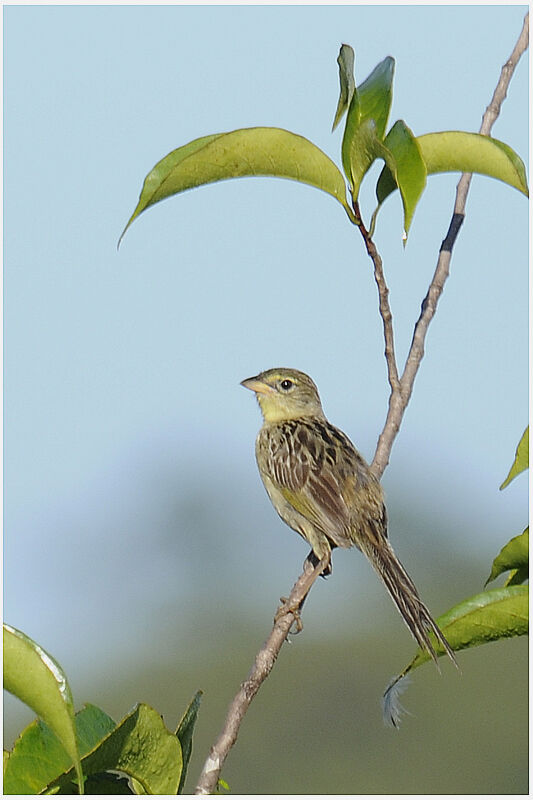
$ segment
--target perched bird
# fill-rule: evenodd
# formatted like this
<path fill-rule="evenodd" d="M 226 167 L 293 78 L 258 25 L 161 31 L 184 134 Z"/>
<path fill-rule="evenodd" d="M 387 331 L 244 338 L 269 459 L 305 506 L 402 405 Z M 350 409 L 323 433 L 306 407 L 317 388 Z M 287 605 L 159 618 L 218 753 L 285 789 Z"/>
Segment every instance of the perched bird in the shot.
<path fill-rule="evenodd" d="M 381 485 L 365 461 L 345 434 L 330 423 L 325 417 L 316 385 L 309 376 L 297 370 L 285 368 L 274 368 L 242 381 L 241 385 L 254 392 L 261 408 L 264 422 L 256 441 L 256 458 L 260 474 L 271 501 L 282 520 L 304 538 L 313 548 L 308 558 L 314 563 L 327 558 L 327 566 L 323 574 L 331 573 L 331 550 L 336 547 L 347 548 L 355 546 L 367 557 L 385 585 L 418 645 L 437 662 L 437 655 L 429 634 L 430 630 L 455 664 L 453 651 L 422 601 L 415 586 L 395 554 L 387 538 L 387 517 Z"/>

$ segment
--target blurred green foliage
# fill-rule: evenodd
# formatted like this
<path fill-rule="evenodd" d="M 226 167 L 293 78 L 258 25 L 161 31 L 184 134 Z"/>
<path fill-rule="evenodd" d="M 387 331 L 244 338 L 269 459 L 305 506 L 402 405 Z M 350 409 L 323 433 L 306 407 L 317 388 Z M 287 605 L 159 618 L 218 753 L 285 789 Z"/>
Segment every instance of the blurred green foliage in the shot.
<path fill-rule="evenodd" d="M 371 794 L 526 794 L 528 781 L 527 639 L 523 638 L 488 644 L 459 654 L 461 673 L 446 663 L 440 676 L 430 663 L 420 667 L 404 701 L 408 711 L 398 732 L 383 726 L 380 698 L 392 674 L 412 657 L 412 641 L 387 595 L 360 553 L 335 552 L 333 576 L 315 585 L 303 611 L 304 630 L 282 649 L 277 665 L 250 708 L 222 775 L 234 794 L 322 793 Z M 76 706 L 93 700 L 117 720 L 141 699 L 160 711 L 169 730 L 175 729 L 194 690 L 205 691 L 196 727 L 185 792 L 191 793 L 210 747 L 221 728 L 228 705 L 249 669 L 256 651 L 267 636 L 278 599 L 298 573 L 306 551 L 298 537 L 290 535 L 273 516 L 266 500 L 252 537 L 223 505 L 232 497 L 223 480 L 205 493 L 201 508 L 191 501 L 193 490 L 175 516 L 172 539 L 157 543 L 176 564 L 185 560 L 197 586 L 189 601 L 162 606 L 151 630 L 143 630 L 135 656 L 113 653 L 117 669 L 93 670 L 89 679 L 70 674 Z M 432 611 L 438 615 L 456 600 L 482 589 L 493 548 L 469 532 L 469 523 L 428 510 L 389 491 L 392 541 Z M 243 558 L 238 562 L 219 547 L 222 528 L 238 542 L 243 534 Z M 28 719 L 10 705 L 5 734 L 7 747 Z M 212 560 L 203 564 L 195 562 L 195 542 L 211 543 Z M 176 517 L 188 537 L 188 546 L 175 534 Z M 260 550 L 256 563 L 246 544 Z M 481 546 L 467 549 L 467 537 Z M 216 586 L 215 600 L 205 586 Z M 270 569 L 264 569 L 265 551 Z"/>

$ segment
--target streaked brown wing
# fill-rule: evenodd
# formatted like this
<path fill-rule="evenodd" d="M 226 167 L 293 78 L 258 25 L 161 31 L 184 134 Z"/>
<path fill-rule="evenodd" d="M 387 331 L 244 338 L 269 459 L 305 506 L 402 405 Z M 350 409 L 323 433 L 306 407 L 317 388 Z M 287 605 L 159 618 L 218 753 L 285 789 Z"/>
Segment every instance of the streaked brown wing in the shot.
<path fill-rule="evenodd" d="M 336 441 L 334 429 L 325 422 L 296 420 L 284 423 L 269 431 L 268 462 L 269 476 L 289 503 L 335 543 L 341 547 L 352 543 L 349 533 L 352 511 L 344 490 L 344 485 L 354 481 L 350 464 L 339 464 L 339 445 L 345 446 L 345 442 Z"/>

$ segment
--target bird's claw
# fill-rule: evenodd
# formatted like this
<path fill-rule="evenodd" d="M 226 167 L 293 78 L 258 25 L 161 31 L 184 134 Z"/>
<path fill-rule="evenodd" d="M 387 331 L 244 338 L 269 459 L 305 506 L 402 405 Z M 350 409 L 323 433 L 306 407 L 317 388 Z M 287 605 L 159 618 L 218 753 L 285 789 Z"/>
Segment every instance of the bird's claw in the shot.
<path fill-rule="evenodd" d="M 301 605 L 291 605 L 288 598 L 284 597 L 280 597 L 281 604 L 276 613 L 274 619 L 275 624 L 284 616 L 289 613 L 293 614 L 294 619 L 288 632 L 295 634 L 300 633 L 303 629 L 303 623 L 301 619 L 300 612 Z M 296 626 L 296 630 L 292 630 L 293 626 Z"/>

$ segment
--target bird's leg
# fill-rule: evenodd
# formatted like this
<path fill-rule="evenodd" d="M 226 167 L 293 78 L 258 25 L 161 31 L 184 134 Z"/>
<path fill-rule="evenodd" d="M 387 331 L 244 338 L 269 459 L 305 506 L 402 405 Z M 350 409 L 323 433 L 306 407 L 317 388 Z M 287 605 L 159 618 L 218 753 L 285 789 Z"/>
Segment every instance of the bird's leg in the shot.
<path fill-rule="evenodd" d="M 309 564 L 312 569 L 316 569 L 320 562 L 325 559 L 319 559 L 312 549 L 306 559 L 304 563 L 304 570 L 306 570 L 306 565 Z M 332 573 L 331 554 L 326 565 L 322 572 L 320 573 L 321 577 L 325 578 Z"/>
<path fill-rule="evenodd" d="M 290 612 L 294 617 L 293 625 L 296 625 L 296 630 L 288 632 L 299 633 L 303 628 L 303 623 L 300 615 L 307 597 L 307 593 L 301 601 L 296 604 L 290 602 L 290 598 L 280 597 L 281 604 L 276 613 L 273 621 L 277 623 L 281 617 Z M 320 570 L 320 575 L 324 576 L 331 573 L 331 553 L 329 552 L 319 560 L 312 550 L 304 563 L 304 572 L 316 571 Z"/>

